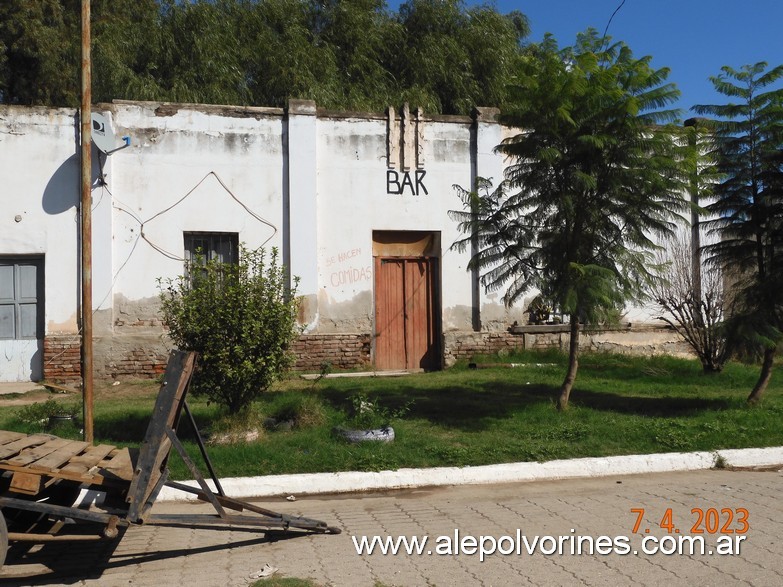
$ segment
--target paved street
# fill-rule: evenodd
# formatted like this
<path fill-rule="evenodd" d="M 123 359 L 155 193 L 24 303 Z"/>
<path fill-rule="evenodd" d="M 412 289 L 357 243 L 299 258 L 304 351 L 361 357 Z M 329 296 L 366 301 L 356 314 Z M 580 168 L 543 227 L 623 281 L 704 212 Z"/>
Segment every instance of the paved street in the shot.
<path fill-rule="evenodd" d="M 269 564 L 279 569 L 277 576 L 309 578 L 325 586 L 384 586 L 541 585 L 783 585 L 783 474 L 776 472 L 703 471 L 597 479 L 417 490 L 324 498 L 301 498 L 292 503 L 281 499 L 262 502 L 263 507 L 317 518 L 344 529 L 341 535 L 302 536 L 274 541 L 244 531 L 144 526 L 130 529 L 113 549 L 82 544 L 50 545 L 22 555 L 13 552 L 2 574 L 6 582 L 17 585 L 61 584 L 115 586 L 243 586 L 252 583 L 251 575 Z M 749 530 L 738 555 L 644 554 L 641 550 L 642 537 L 668 535 L 658 524 L 671 525 L 672 536 L 693 535 L 692 526 L 704 531 L 706 548 L 714 551 L 721 527 L 738 530 L 745 524 L 742 508 L 746 508 Z M 430 536 L 422 555 L 357 555 L 351 538 L 364 536 Z M 525 537 L 519 553 L 487 555 L 482 563 L 478 554 L 436 555 L 447 547 L 445 536 L 453 538 L 457 528 L 462 541 L 466 535 L 500 537 L 499 547 L 504 551 L 517 547 L 510 541 Z M 628 536 L 627 554 L 570 554 L 578 536 L 597 538 Z M 156 513 L 206 511 L 203 505 L 160 503 L 153 508 Z M 632 534 L 638 516 L 630 509 L 645 509 L 636 535 Z M 566 554 L 547 554 L 560 539 Z M 699 508 L 706 514 L 700 522 L 691 510 Z M 667 538 L 660 546 L 667 549 L 675 542 Z M 733 533 L 725 542 L 736 546 Z M 539 547 L 528 555 L 527 546 Z M 462 545 L 470 551 L 470 539 Z"/>

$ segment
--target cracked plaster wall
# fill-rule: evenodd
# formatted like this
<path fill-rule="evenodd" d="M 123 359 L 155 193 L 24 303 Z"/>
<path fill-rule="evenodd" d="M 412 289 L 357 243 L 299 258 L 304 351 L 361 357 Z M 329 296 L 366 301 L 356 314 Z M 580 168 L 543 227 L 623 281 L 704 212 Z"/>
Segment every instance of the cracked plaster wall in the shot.
<path fill-rule="evenodd" d="M 495 109 L 479 109 L 476 119 L 403 113 L 392 120 L 385 114 L 330 113 L 318 110 L 313 102 L 292 101 L 289 114 L 280 109 L 120 102 L 95 108 L 108 117 L 117 137 L 130 136 L 132 145 L 107 158 L 93 156 L 93 272 L 94 326 L 101 374 L 119 373 L 122 360 L 153 366 L 170 344 L 160 323 L 157 280 L 175 278 L 183 272 L 184 232 L 231 232 L 250 247 L 276 246 L 303 281 L 301 319 L 307 335 L 360 335 L 350 343 L 364 360 L 374 323 L 373 231 L 425 231 L 439 234 L 440 308 L 447 355 L 451 338 L 473 336 L 475 306 L 479 306 L 481 333 L 504 332 L 512 322 L 526 323 L 525 302 L 507 310 L 496 296 L 475 289 L 467 265 L 470 252 L 458 253 L 449 246 L 461 236 L 447 212 L 463 206 L 452 185 L 470 186 L 475 175 L 499 179 L 504 163 L 492 148 L 512 132 L 497 125 Z M 6 184 L 0 194 L 0 255 L 39 255 L 45 258 L 45 335 L 54 337 L 78 334 L 78 124 L 75 110 L 0 106 L 0 171 Z M 389 161 L 389 136 L 400 142 L 392 150 L 403 158 Z M 598 338 L 593 344 L 607 349 L 615 342 Z M 414 174 L 406 189 L 403 180 L 405 168 Z M 400 134 L 389 135 L 391 126 L 402 124 Z"/>

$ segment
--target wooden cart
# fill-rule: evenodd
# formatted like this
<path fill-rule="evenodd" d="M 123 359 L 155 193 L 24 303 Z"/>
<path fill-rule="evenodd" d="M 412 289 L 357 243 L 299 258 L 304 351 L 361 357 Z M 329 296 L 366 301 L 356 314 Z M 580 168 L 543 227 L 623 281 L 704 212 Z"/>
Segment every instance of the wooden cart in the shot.
<path fill-rule="evenodd" d="M 4 563 L 9 541 L 50 542 L 60 540 L 96 540 L 117 538 L 120 527 L 138 524 L 189 525 L 227 525 L 261 530 L 299 530 L 318 533 L 339 533 L 340 529 L 316 520 L 278 513 L 226 496 L 215 473 L 186 401 L 186 396 L 195 365 L 195 352 L 172 351 L 145 438 L 139 449 L 118 448 L 110 445 L 94 445 L 45 434 L 25 434 L 0 430 L 0 569 Z M 199 499 L 210 502 L 215 509 L 215 514 L 177 515 L 156 515 L 149 512 L 163 485 L 196 495 Z M 176 432 L 183 410 L 193 429 L 205 464 L 214 483 L 215 491 L 208 485 L 203 474 L 185 451 Z M 172 447 L 177 451 L 198 483 L 196 488 L 169 480 L 167 461 Z M 79 507 L 73 505 L 82 488 L 104 491 L 107 496 L 101 506 Z M 96 534 L 69 534 L 61 531 L 67 521 L 93 525 Z M 245 514 L 228 513 L 228 509 Z"/>

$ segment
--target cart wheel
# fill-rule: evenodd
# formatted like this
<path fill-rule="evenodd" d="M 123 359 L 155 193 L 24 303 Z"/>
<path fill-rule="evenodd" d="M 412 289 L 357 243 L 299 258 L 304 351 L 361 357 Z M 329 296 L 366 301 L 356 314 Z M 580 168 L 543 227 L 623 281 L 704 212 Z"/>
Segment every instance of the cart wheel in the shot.
<path fill-rule="evenodd" d="M 0 570 L 2 570 L 6 557 L 8 546 L 8 533 L 7 528 L 4 517 L 0 509 Z"/>

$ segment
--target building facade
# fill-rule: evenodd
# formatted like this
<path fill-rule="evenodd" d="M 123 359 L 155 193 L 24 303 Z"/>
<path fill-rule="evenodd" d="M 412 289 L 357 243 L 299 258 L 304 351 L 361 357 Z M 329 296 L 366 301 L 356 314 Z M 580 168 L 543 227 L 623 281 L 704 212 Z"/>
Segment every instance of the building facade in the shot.
<path fill-rule="evenodd" d="M 463 206 L 453 186 L 470 187 L 478 176 L 500 180 L 505 163 L 493 148 L 515 131 L 498 124 L 496 108 L 477 108 L 472 117 L 434 116 L 406 108 L 379 113 L 327 112 L 308 101 L 291 100 L 286 109 L 124 102 L 96 106 L 116 137 L 129 136 L 130 146 L 107 155 L 93 148 L 93 299 L 96 375 L 110 377 L 149 375 L 161 371 L 170 343 L 160 320 L 158 295 L 161 282 L 183 274 L 185 260 L 197 250 L 224 261 L 236 258 L 238 246 L 279 248 L 283 261 L 299 279 L 303 333 L 295 347 L 299 368 L 316 369 L 326 361 L 339 368 L 436 369 L 460 358 L 509 346 L 563 345 L 557 327 L 509 331 L 511 323 L 526 324 L 525 303 L 511 310 L 479 288 L 478 277 L 467 270 L 470 251 L 460 253 L 450 247 L 461 234 L 447 213 Z M 0 108 L 0 380 L 79 380 L 79 120 L 74 110 L 4 106 Z M 644 351 L 679 349 L 674 334 L 649 330 L 624 339 Z M 625 345 L 611 333 L 594 333 L 589 340 L 595 347 Z"/>

